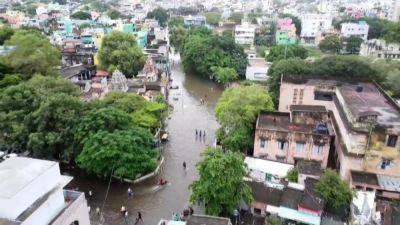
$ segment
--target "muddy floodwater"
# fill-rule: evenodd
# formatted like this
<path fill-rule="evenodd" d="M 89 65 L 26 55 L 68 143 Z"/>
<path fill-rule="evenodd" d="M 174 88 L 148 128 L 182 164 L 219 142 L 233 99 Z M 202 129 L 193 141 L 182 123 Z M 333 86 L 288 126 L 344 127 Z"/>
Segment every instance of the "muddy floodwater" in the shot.
<path fill-rule="evenodd" d="M 172 84 L 180 87 L 170 91 L 169 101 L 173 108 L 166 128 L 169 133 L 169 141 L 166 145 L 163 154 L 165 161 L 158 177 L 148 180 L 141 184 L 129 185 L 116 182 L 111 183 L 107 199 L 105 198 L 109 181 L 104 181 L 81 174 L 71 174 L 75 177 L 69 186 L 87 192 L 92 189 L 94 196 L 87 199 L 91 208 L 91 216 L 92 224 L 135 224 L 135 219 L 139 210 L 142 214 L 144 225 L 156 225 L 161 218 L 170 219 L 173 212 L 178 213 L 188 207 L 190 194 L 189 186 L 198 176 L 195 164 L 201 160 L 201 153 L 207 145 L 213 145 L 215 139 L 214 134 L 218 126 L 215 117 L 214 109 L 217 101 L 223 91 L 221 87 L 206 79 L 191 75 L 185 75 L 180 64 L 177 56 L 172 56 Z M 122 205 L 126 207 L 128 212 L 128 219 L 124 220 L 119 211 Z M 195 138 L 195 128 L 206 132 L 205 138 Z M 170 183 L 159 189 L 157 183 L 160 176 Z M 102 208 L 104 219 L 101 223 L 99 217 L 94 211 L 97 207 Z M 134 194 L 133 198 L 128 198 L 127 191 L 128 187 L 132 187 Z M 188 169 L 184 172 L 182 164 L 185 160 Z M 202 209 L 194 207 L 195 213 L 202 213 Z M 201 99 L 205 99 L 205 103 L 201 105 Z"/>

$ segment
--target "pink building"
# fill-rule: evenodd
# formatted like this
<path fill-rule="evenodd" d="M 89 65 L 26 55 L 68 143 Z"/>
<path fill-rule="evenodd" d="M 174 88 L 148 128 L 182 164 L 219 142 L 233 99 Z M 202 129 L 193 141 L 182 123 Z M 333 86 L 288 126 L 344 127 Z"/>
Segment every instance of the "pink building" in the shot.
<path fill-rule="evenodd" d="M 333 134 L 333 130 L 328 116 L 328 112 L 324 106 L 291 105 L 289 112 L 272 112 L 260 114 L 257 121 L 256 128 L 254 146 L 254 156 L 257 157 L 291 164 L 295 164 L 300 160 L 314 160 L 320 162 L 322 168 L 326 168 L 328 161 L 331 139 Z"/>
<path fill-rule="evenodd" d="M 277 30 L 287 33 L 287 35 L 291 37 L 295 37 L 296 35 L 296 28 L 291 18 L 284 18 L 282 19 L 278 19 L 277 22 Z"/>
<path fill-rule="evenodd" d="M 369 82 L 363 82 L 330 80 L 283 76 L 280 88 L 279 111 L 289 113 L 292 111 L 292 105 L 305 105 L 324 106 L 329 112 L 329 116 L 332 123 L 335 136 L 334 143 L 334 149 L 331 153 L 336 164 L 336 168 L 340 170 L 340 174 L 343 179 L 350 179 L 350 171 L 363 171 L 376 174 L 396 176 L 400 173 L 400 144 L 398 140 L 400 133 L 400 108 L 377 84 Z"/>

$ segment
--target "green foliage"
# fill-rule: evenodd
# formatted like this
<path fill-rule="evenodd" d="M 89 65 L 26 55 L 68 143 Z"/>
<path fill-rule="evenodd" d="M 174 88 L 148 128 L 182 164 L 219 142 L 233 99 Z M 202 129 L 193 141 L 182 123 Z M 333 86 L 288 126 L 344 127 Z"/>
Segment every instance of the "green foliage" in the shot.
<path fill-rule="evenodd" d="M 226 67 L 213 67 L 212 70 L 214 74 L 216 81 L 220 83 L 224 84 L 237 80 L 239 76 L 238 75 L 235 69 Z"/>
<path fill-rule="evenodd" d="M 12 29 L 12 28 L 8 26 L 3 26 L 5 27 L 0 28 L 0 45 L 3 45 L 6 40 L 10 39 L 13 34 L 15 33 L 14 29 Z"/>
<path fill-rule="evenodd" d="M 384 85 L 389 88 L 389 89 L 394 97 L 399 97 L 400 95 L 400 71 L 399 69 L 395 69 L 395 70 L 388 72 L 386 79 L 384 82 Z"/>
<path fill-rule="evenodd" d="M 343 40 L 346 44 L 346 51 L 351 54 L 357 54 L 357 56 L 360 50 L 360 47 L 363 41 L 363 39 L 359 37 L 354 36 L 350 36 L 352 37 L 346 38 Z"/>
<path fill-rule="evenodd" d="M 337 209 L 344 206 L 348 206 L 351 202 L 354 194 L 347 183 L 341 180 L 338 174 L 334 171 L 328 168 L 321 177 L 316 185 L 315 189 L 317 193 L 321 198 L 325 200 L 327 206 L 333 209 Z"/>
<path fill-rule="evenodd" d="M 383 37 L 384 40 L 389 43 L 400 43 L 400 22 L 395 22 L 397 23 L 391 22 L 389 24 L 388 22 L 385 28 L 385 33 Z"/>
<path fill-rule="evenodd" d="M 191 29 L 184 40 L 184 44 L 181 48 L 182 61 L 185 71 L 190 72 L 207 77 L 212 75 L 211 67 L 225 67 L 234 68 L 240 76 L 244 76 L 247 64 L 247 57 L 242 47 L 236 44 L 235 43 L 233 37 L 213 35 L 210 30 L 204 28 L 202 29 Z"/>
<path fill-rule="evenodd" d="M 187 34 L 187 30 L 182 26 L 176 26 L 171 28 L 170 42 L 172 46 L 178 50 L 178 51 L 182 51 L 183 45 Z"/>
<path fill-rule="evenodd" d="M 237 24 L 241 24 L 242 19 L 244 18 L 244 14 L 241 12 L 233 12 L 229 18 L 229 20 L 235 22 Z"/>
<path fill-rule="evenodd" d="M 123 14 L 119 11 L 114 9 L 109 9 L 111 10 L 108 10 L 107 14 L 110 18 L 110 19 L 114 20 L 119 19 L 125 19 L 126 17 L 127 16 Z"/>
<path fill-rule="evenodd" d="M 120 32 L 114 32 L 104 37 L 98 53 L 98 57 L 102 68 L 107 70 L 111 67 L 116 68 L 122 72 L 127 77 L 131 77 L 136 76 L 143 67 L 145 63 L 145 57 L 142 51 L 138 46 L 135 39 L 132 35 L 126 33 Z"/>
<path fill-rule="evenodd" d="M 169 18 L 169 14 L 168 13 L 165 9 L 159 7 L 155 9 L 147 14 L 147 18 L 153 18 L 157 20 L 160 26 L 165 27 Z"/>
<path fill-rule="evenodd" d="M 244 181 L 243 178 L 247 172 L 244 162 L 240 154 L 231 152 L 224 152 L 220 149 L 211 148 L 207 148 L 203 154 L 204 159 L 196 165 L 200 175 L 199 180 L 193 182 L 191 186 L 192 194 L 190 199 L 192 203 L 201 202 L 205 205 L 206 214 L 217 216 L 230 216 L 237 207 L 241 200 L 243 200 L 247 203 L 251 203 L 252 197 L 251 190 Z"/>
<path fill-rule="evenodd" d="M 111 174 L 123 178 L 134 179 L 141 175 L 143 175 L 152 171 L 157 167 L 157 153 L 154 149 L 154 145 L 152 135 L 147 131 L 141 128 L 134 127 L 127 130 L 117 130 L 113 132 L 101 131 L 88 137 L 84 144 L 83 150 L 76 159 L 79 166 L 89 172 L 103 177 L 107 177 Z"/>
<path fill-rule="evenodd" d="M 61 5 L 63 5 L 67 4 L 67 0 L 53 0 L 53 3 L 57 3 Z"/>
<path fill-rule="evenodd" d="M 297 45 L 279 45 L 271 48 L 266 58 L 268 62 L 269 61 L 272 62 L 284 59 L 286 55 L 286 59 L 293 58 L 299 58 L 303 59 L 307 58 L 308 54 L 308 51 L 303 46 Z"/>
<path fill-rule="evenodd" d="M 257 85 L 252 85 L 250 86 L 242 86 L 235 88 L 226 89 L 219 100 L 215 110 L 217 119 L 221 126 L 218 131 L 218 138 L 224 148 L 229 150 L 245 152 L 253 147 L 253 140 L 252 136 L 254 129 L 253 125 L 256 118 L 261 111 L 272 111 L 274 107 L 272 100 L 265 88 Z"/>
<path fill-rule="evenodd" d="M 13 74 L 11 75 L 8 74 L 3 77 L 5 78 L 0 79 L 0 90 L 9 86 L 15 85 L 19 84 L 22 80 L 20 76 L 18 75 Z"/>
<path fill-rule="evenodd" d="M 71 16 L 71 18 L 83 20 L 90 20 L 91 18 L 91 14 L 87 12 L 82 11 L 78 11 L 74 13 Z"/>
<path fill-rule="evenodd" d="M 170 28 L 181 26 L 184 26 L 184 17 L 180 16 L 175 16 L 171 17 L 168 24 Z"/>
<path fill-rule="evenodd" d="M 259 57 L 265 58 L 267 53 L 269 50 L 270 49 L 266 46 L 256 46 L 256 52 Z"/>
<path fill-rule="evenodd" d="M 291 18 L 296 28 L 296 35 L 300 35 L 301 33 L 302 26 L 301 24 L 301 20 L 297 17 L 291 14 L 284 14 L 279 17 L 283 18 L 287 18 L 285 17 Z"/>
<path fill-rule="evenodd" d="M 14 72 L 20 74 L 23 79 L 28 79 L 35 74 L 41 74 L 47 76 L 56 75 L 55 67 L 60 65 L 60 61 L 61 55 L 58 49 L 52 46 L 46 37 L 36 32 L 25 30 L 19 30 L 8 40 L 4 43 L 7 45 L 14 45 L 18 47 L 9 54 L 0 58 L 0 62 L 12 68 Z"/>
<path fill-rule="evenodd" d="M 76 123 L 81 108 L 81 104 L 78 98 L 79 94 L 77 87 L 70 82 L 62 78 L 56 78 L 39 76 L 35 76 L 29 80 L 6 88 L 0 93 L 0 139 L 2 149 L 18 152 L 29 150 L 36 156 L 46 158 L 68 158 L 72 150 L 73 140 L 73 128 Z"/>
<path fill-rule="evenodd" d="M 205 12 L 206 22 L 209 24 L 214 26 L 218 26 L 219 22 L 221 18 L 221 13 L 217 12 L 207 12 L 206 14 Z"/>
<path fill-rule="evenodd" d="M 339 54 L 342 48 L 342 43 L 339 37 L 335 35 L 331 35 L 333 36 L 329 36 L 322 40 L 319 44 L 319 49 L 323 52 L 327 52 L 332 53 Z"/>
<path fill-rule="evenodd" d="M 293 182 L 297 183 L 298 179 L 298 169 L 295 167 L 294 167 L 287 172 L 287 176 L 286 176 L 289 182 Z"/>

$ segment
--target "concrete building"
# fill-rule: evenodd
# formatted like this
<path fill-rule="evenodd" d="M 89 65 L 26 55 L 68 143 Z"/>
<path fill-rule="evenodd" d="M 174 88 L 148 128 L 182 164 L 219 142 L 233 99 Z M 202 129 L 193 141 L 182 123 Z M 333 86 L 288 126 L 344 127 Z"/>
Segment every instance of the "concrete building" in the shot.
<path fill-rule="evenodd" d="M 288 113 L 292 111 L 293 104 L 323 106 L 329 111 L 329 117 L 333 125 L 335 138 L 334 141 L 335 150 L 331 153 L 342 178 L 348 180 L 350 177 L 350 171 L 363 171 L 376 174 L 392 176 L 398 175 L 400 171 L 400 144 L 398 140 L 400 133 L 400 108 L 377 84 L 368 82 L 350 82 L 335 80 L 325 80 L 287 76 L 283 76 L 280 91 L 279 111 Z M 299 91 L 302 95 L 299 97 Z"/>
<path fill-rule="evenodd" d="M 275 36 L 275 40 L 277 45 L 281 45 L 294 44 L 297 42 L 296 29 L 296 28 L 291 18 L 285 18 L 283 19 L 278 19 L 277 22 L 277 30 Z"/>
<path fill-rule="evenodd" d="M 264 58 L 251 58 L 247 61 L 249 61 L 249 64 L 246 69 L 246 79 L 249 80 L 264 81 L 268 80 L 268 71 L 271 65 L 271 63 L 266 62 Z"/>
<path fill-rule="evenodd" d="M 395 22 L 399 22 L 400 18 L 400 0 L 393 0 L 393 6 L 390 18 L 391 21 Z"/>
<path fill-rule="evenodd" d="M 184 22 L 185 26 L 205 26 L 206 24 L 206 20 L 205 16 L 199 15 L 193 16 L 189 15 L 189 16 L 184 17 Z"/>
<path fill-rule="evenodd" d="M 322 168 L 326 168 L 327 166 L 330 149 L 331 137 L 333 134 L 333 129 L 328 116 L 328 112 L 324 106 L 303 105 L 301 98 L 305 95 L 302 91 L 297 91 L 296 98 L 300 100 L 293 100 L 289 110 L 280 110 L 280 112 L 275 112 L 261 113 L 258 117 L 256 127 L 254 145 L 254 157 L 257 157 L 296 165 L 299 160 L 314 160 L 320 162 Z"/>
<path fill-rule="evenodd" d="M 353 36 L 361 38 L 365 41 L 366 41 L 368 37 L 369 25 L 364 21 L 360 21 L 357 23 L 342 23 L 341 26 L 341 35 L 344 37 L 349 37 Z"/>
<path fill-rule="evenodd" d="M 194 215 L 190 215 L 184 220 L 186 221 L 169 220 L 161 219 L 158 225 L 232 225 L 232 224 L 229 218 L 217 217 L 205 215 L 201 215 L 193 214 Z"/>
<path fill-rule="evenodd" d="M 27 225 L 43 225 L 47 224 L 54 225 L 68 225 L 73 224 L 86 225 L 90 225 L 88 208 L 84 193 L 62 189 L 63 187 L 71 181 L 72 177 L 61 175 L 58 163 L 56 162 L 29 158 L 21 157 L 12 157 L 0 163 L 0 224 Z"/>
<path fill-rule="evenodd" d="M 360 49 L 360 56 L 362 56 L 371 57 L 369 56 L 385 59 L 400 59 L 400 45 L 397 43 L 387 43 L 382 39 L 373 39 L 365 42 L 361 44 Z"/>
<path fill-rule="evenodd" d="M 301 21 L 302 27 L 300 36 L 301 40 L 301 42 L 305 44 L 318 45 L 318 43 L 316 43 L 315 39 L 318 34 L 318 33 L 323 32 L 330 30 L 330 29 L 332 25 L 332 16 L 329 14 L 305 14 L 301 16 Z"/>
<path fill-rule="evenodd" d="M 254 44 L 255 32 L 255 26 L 251 24 L 247 23 L 243 23 L 242 25 L 236 25 L 235 28 L 235 43 L 240 44 L 246 45 L 250 45 Z"/>

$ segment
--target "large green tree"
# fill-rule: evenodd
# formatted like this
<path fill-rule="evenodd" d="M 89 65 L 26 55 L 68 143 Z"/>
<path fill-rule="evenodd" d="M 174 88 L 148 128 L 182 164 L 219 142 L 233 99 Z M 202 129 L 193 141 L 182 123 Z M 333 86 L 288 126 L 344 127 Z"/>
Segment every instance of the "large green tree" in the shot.
<path fill-rule="evenodd" d="M 180 26 L 184 26 L 184 17 L 180 16 L 174 16 L 172 17 L 171 17 L 168 23 L 168 24 L 170 28 Z"/>
<path fill-rule="evenodd" d="M 157 20 L 160 26 L 165 27 L 169 18 L 169 14 L 168 13 L 165 9 L 159 7 L 149 12 L 148 11 L 147 18 L 153 18 Z"/>
<path fill-rule="evenodd" d="M 216 26 L 218 26 L 219 23 L 221 18 L 221 13 L 217 12 L 208 12 L 204 14 L 206 18 L 206 22 L 211 25 Z"/>
<path fill-rule="evenodd" d="M 182 26 L 175 26 L 171 28 L 170 42 L 173 47 L 180 52 L 182 51 L 182 48 L 187 34 L 187 30 Z"/>
<path fill-rule="evenodd" d="M 59 50 L 51 45 L 47 38 L 39 33 L 25 30 L 18 30 L 9 40 L 5 41 L 5 45 L 15 45 L 16 49 L 9 54 L 0 58 L 0 62 L 12 68 L 15 73 L 21 74 L 22 78 L 29 79 L 32 75 L 37 74 L 41 74 L 47 76 L 56 74 L 56 67 L 60 65 L 61 54 Z"/>
<path fill-rule="evenodd" d="M 218 138 L 224 148 L 229 150 L 246 152 L 252 148 L 253 144 L 253 140 L 252 136 L 254 129 L 254 123 L 258 115 L 262 111 L 270 111 L 274 110 L 274 105 L 265 87 L 254 85 L 248 86 L 241 86 L 237 88 L 231 88 L 224 91 L 218 102 L 215 110 L 217 119 L 221 126 L 217 133 Z"/>
<path fill-rule="evenodd" d="M 102 67 L 107 70 L 114 69 L 119 69 L 125 76 L 130 77 L 137 75 L 139 71 L 143 68 L 146 59 L 142 51 L 138 46 L 135 39 L 132 35 L 126 33 L 118 32 L 114 32 L 109 35 L 105 36 L 102 41 L 99 51 L 98 56 L 101 66 Z"/>
<path fill-rule="evenodd" d="M 303 46 L 297 45 L 290 45 L 286 46 L 282 45 L 278 45 L 271 48 L 268 55 L 267 55 L 266 59 L 271 62 L 277 61 L 282 59 L 295 58 L 299 58 L 303 59 L 307 58 L 308 54 L 308 51 Z"/>
<path fill-rule="evenodd" d="M 363 39 L 359 37 L 353 36 L 346 38 L 343 40 L 346 44 L 346 51 L 350 54 L 358 54 L 360 51 L 360 47 L 363 41 Z"/>
<path fill-rule="evenodd" d="M 391 22 L 389 23 L 387 23 L 385 29 L 385 33 L 383 37 L 384 38 L 386 42 L 393 43 L 400 43 L 400 22 L 395 22 L 397 23 Z"/>
<path fill-rule="evenodd" d="M 4 44 L 6 40 L 10 39 L 13 34 L 15 33 L 14 29 L 8 26 L 3 26 L 5 27 L 0 28 L 0 45 L 3 45 Z"/>
<path fill-rule="evenodd" d="M 113 132 L 101 131 L 92 135 L 85 141 L 82 152 L 78 155 L 77 160 L 78 165 L 90 173 L 105 177 L 112 175 L 123 178 L 134 179 L 141 175 L 144 175 L 154 170 L 157 165 L 157 152 L 154 148 L 153 136 L 147 131 L 141 128 L 133 127 L 127 130 L 117 130 Z"/>
<path fill-rule="evenodd" d="M 111 10 L 108 10 L 107 14 L 110 18 L 110 19 L 114 20 L 121 19 L 125 19 L 127 16 L 123 14 L 119 11 L 114 9 L 109 9 Z"/>
<path fill-rule="evenodd" d="M 319 44 L 319 49 L 323 52 L 335 53 L 336 54 L 340 53 L 340 52 L 342 48 L 342 42 L 338 36 L 336 35 L 332 35 L 323 39 Z"/>
<path fill-rule="evenodd" d="M 74 13 L 71 16 L 71 18 L 83 20 L 90 20 L 91 18 L 91 14 L 87 12 L 82 11 L 78 11 Z"/>
<path fill-rule="evenodd" d="M 194 203 L 199 202 L 204 203 L 206 214 L 217 216 L 231 216 L 242 200 L 249 204 L 252 199 L 251 190 L 244 181 L 242 177 L 246 176 L 247 172 L 242 156 L 238 153 L 230 152 L 224 152 L 220 149 L 211 148 L 207 148 L 203 154 L 204 160 L 197 164 L 197 166 L 200 176 L 199 180 L 193 182 L 191 186 L 192 191 L 191 202 Z"/>
<path fill-rule="evenodd" d="M 327 206 L 332 209 L 337 209 L 344 206 L 348 207 L 350 204 L 354 195 L 348 184 L 340 179 L 339 175 L 334 171 L 328 168 L 321 177 L 316 185 L 315 189 L 317 193 L 321 198 L 325 200 Z"/>
<path fill-rule="evenodd" d="M 213 67 L 212 70 L 214 74 L 216 81 L 220 83 L 224 84 L 237 80 L 239 77 L 235 69 L 226 67 Z"/>

